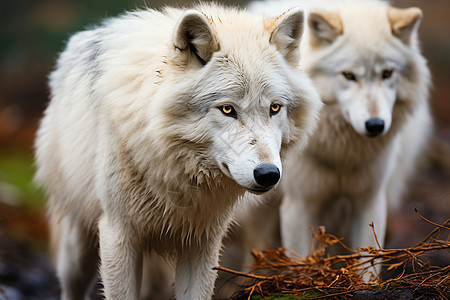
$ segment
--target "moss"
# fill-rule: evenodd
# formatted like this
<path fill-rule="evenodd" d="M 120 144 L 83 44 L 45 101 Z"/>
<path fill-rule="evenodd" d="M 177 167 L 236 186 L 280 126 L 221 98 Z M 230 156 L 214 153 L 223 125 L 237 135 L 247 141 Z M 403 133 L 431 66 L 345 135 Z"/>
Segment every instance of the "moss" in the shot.
<path fill-rule="evenodd" d="M 320 292 L 316 290 L 311 290 L 313 291 L 308 291 L 298 295 L 297 295 L 275 294 L 275 295 L 268 297 L 263 297 L 260 295 L 252 296 L 251 299 L 254 300 L 302 300 L 315 299 L 318 297 L 324 296 L 325 294 Z"/>

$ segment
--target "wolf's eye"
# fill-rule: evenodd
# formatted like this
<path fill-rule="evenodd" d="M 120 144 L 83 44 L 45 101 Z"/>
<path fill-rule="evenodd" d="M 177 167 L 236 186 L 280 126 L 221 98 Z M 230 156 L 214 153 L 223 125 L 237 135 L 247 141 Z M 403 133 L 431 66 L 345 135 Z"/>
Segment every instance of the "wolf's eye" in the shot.
<path fill-rule="evenodd" d="M 388 79 L 392 77 L 393 71 L 392 69 L 386 69 L 384 70 L 383 70 L 382 74 L 382 78 L 383 80 Z"/>
<path fill-rule="evenodd" d="M 282 106 L 280 104 L 276 103 L 272 103 L 270 107 L 270 116 L 272 116 L 278 114 L 281 109 Z"/>
<path fill-rule="evenodd" d="M 354 73 L 350 72 L 343 71 L 342 74 L 347 80 L 352 81 L 356 81 L 356 77 Z"/>
<path fill-rule="evenodd" d="M 225 104 L 218 107 L 218 109 L 226 116 L 230 117 L 237 118 L 237 114 L 233 106 L 229 104 Z"/>

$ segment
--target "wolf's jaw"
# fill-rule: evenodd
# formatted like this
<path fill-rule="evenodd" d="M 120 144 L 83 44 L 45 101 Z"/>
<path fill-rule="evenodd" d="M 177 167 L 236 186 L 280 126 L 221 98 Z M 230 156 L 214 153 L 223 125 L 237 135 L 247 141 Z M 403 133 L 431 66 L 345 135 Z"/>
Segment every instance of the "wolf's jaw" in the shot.
<path fill-rule="evenodd" d="M 271 186 L 270 188 L 260 189 L 254 189 L 246 188 L 249 192 L 256 195 L 260 195 L 269 191 L 273 188 Z"/>
<path fill-rule="evenodd" d="M 233 179 L 233 178 L 229 169 L 228 165 L 225 163 L 223 162 L 220 164 L 221 168 L 220 168 L 223 173 L 230 178 Z"/>

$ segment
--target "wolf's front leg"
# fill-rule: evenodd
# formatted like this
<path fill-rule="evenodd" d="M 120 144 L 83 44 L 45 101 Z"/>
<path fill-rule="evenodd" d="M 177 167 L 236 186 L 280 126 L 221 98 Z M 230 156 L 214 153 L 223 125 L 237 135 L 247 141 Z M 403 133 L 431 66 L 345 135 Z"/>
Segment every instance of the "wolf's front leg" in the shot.
<path fill-rule="evenodd" d="M 99 222 L 99 231 L 100 253 L 101 265 L 100 269 L 101 277 L 104 287 L 104 291 L 106 299 L 111 300 L 130 300 L 139 299 L 142 268 L 142 254 L 139 249 L 136 235 L 129 229 L 118 222 L 114 222 L 104 215 Z"/>
<path fill-rule="evenodd" d="M 213 295 L 214 285 L 217 275 L 217 271 L 211 269 L 219 264 L 219 253 L 222 236 L 219 237 L 221 238 L 215 237 L 213 242 L 201 245 L 197 244 L 197 241 L 191 241 L 191 246 L 184 249 L 182 253 L 179 253 L 176 268 L 176 277 L 175 281 L 176 297 L 177 300 L 202 300 L 211 299 L 212 295 Z"/>
<path fill-rule="evenodd" d="M 283 247 L 288 248 L 302 256 L 306 257 L 309 253 L 311 249 L 312 236 L 310 230 L 310 226 L 316 225 L 315 217 L 307 209 L 303 201 L 300 197 L 290 197 L 289 195 L 285 195 L 280 210 L 280 220 L 281 238 Z"/>
<path fill-rule="evenodd" d="M 365 203 L 358 209 L 351 226 L 351 235 L 352 245 L 360 247 L 367 247 L 369 246 L 378 247 L 376 240 L 370 225 L 373 221 L 378 241 L 382 248 L 384 245 L 385 234 L 387 222 L 387 203 L 384 189 L 374 197 Z"/>
<path fill-rule="evenodd" d="M 382 248 L 384 244 L 387 224 L 387 202 L 385 194 L 385 189 L 381 189 L 379 193 L 361 206 L 352 223 L 351 229 L 352 245 L 365 248 L 370 246 L 378 248 L 378 242 Z M 382 266 L 378 265 L 375 267 L 368 270 L 378 275 Z M 373 222 L 377 238 L 376 240 L 372 229 L 369 225 Z M 370 273 L 365 273 L 362 278 L 367 281 L 370 277 Z"/>

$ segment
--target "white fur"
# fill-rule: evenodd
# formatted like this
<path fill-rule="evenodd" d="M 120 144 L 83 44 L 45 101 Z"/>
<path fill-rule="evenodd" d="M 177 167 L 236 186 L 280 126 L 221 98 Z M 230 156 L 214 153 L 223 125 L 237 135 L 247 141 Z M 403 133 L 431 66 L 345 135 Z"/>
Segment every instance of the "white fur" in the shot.
<path fill-rule="evenodd" d="M 373 222 L 382 247 L 384 242 L 388 207 L 395 207 L 398 203 L 408 177 L 414 168 L 414 162 L 424 145 L 431 128 L 431 120 L 428 103 L 428 91 L 430 76 L 425 60 L 421 55 L 418 47 L 417 30 L 420 18 L 402 31 L 398 29 L 418 15 L 418 8 L 400 12 L 391 8 L 386 2 L 370 0 L 329 1 L 272 1 L 251 3 L 250 9 L 257 12 L 266 11 L 270 15 L 280 10 L 299 5 L 308 11 L 307 26 L 302 44 L 300 68 L 309 74 L 326 105 L 322 112 L 318 128 L 304 152 L 294 150 L 288 154 L 283 185 L 284 198 L 280 210 L 282 241 L 283 245 L 303 255 L 309 254 L 311 242 L 310 226 L 325 225 L 328 232 L 345 237 L 344 242 L 353 247 L 377 246 L 369 224 Z M 364 122 L 375 117 L 384 120 L 385 126 L 382 134 L 368 139 Z M 325 14 L 331 23 L 341 24 L 342 28 L 331 26 L 321 21 L 320 14 Z M 357 81 L 345 79 L 342 71 L 353 72 Z M 382 74 L 385 69 L 393 70 L 392 76 L 382 80 Z M 412 19 L 402 18 L 396 22 L 398 16 L 408 15 Z M 392 18 L 388 17 L 390 11 Z"/>
<path fill-rule="evenodd" d="M 139 295 L 143 256 L 151 251 L 176 261 L 176 298 L 181 299 L 209 299 L 212 295 L 220 246 L 234 210 L 240 207 L 239 197 L 247 190 L 263 191 L 254 178 L 254 169 L 261 164 L 271 164 L 281 169 L 280 153 L 290 145 L 302 148 L 315 125 L 321 105 L 318 95 L 307 77 L 296 69 L 303 14 L 301 10 L 293 10 L 276 19 L 262 18 L 234 9 L 211 5 L 200 5 L 191 10 L 166 8 L 163 12 L 148 10 L 133 12 L 108 20 L 100 27 L 73 35 L 61 56 L 55 70 L 50 76 L 51 100 L 37 134 L 36 145 L 37 181 L 46 188 L 50 196 L 48 204 L 51 229 L 52 248 L 57 257 L 57 271 L 62 287 L 62 299 L 81 299 L 86 293 L 96 271 L 96 260 L 100 260 L 100 272 L 107 299 L 137 299 Z M 237 118 L 225 116 L 219 109 L 222 104 L 232 104 L 237 112 Z M 270 106 L 273 102 L 283 105 L 278 114 L 270 116 Z"/>

